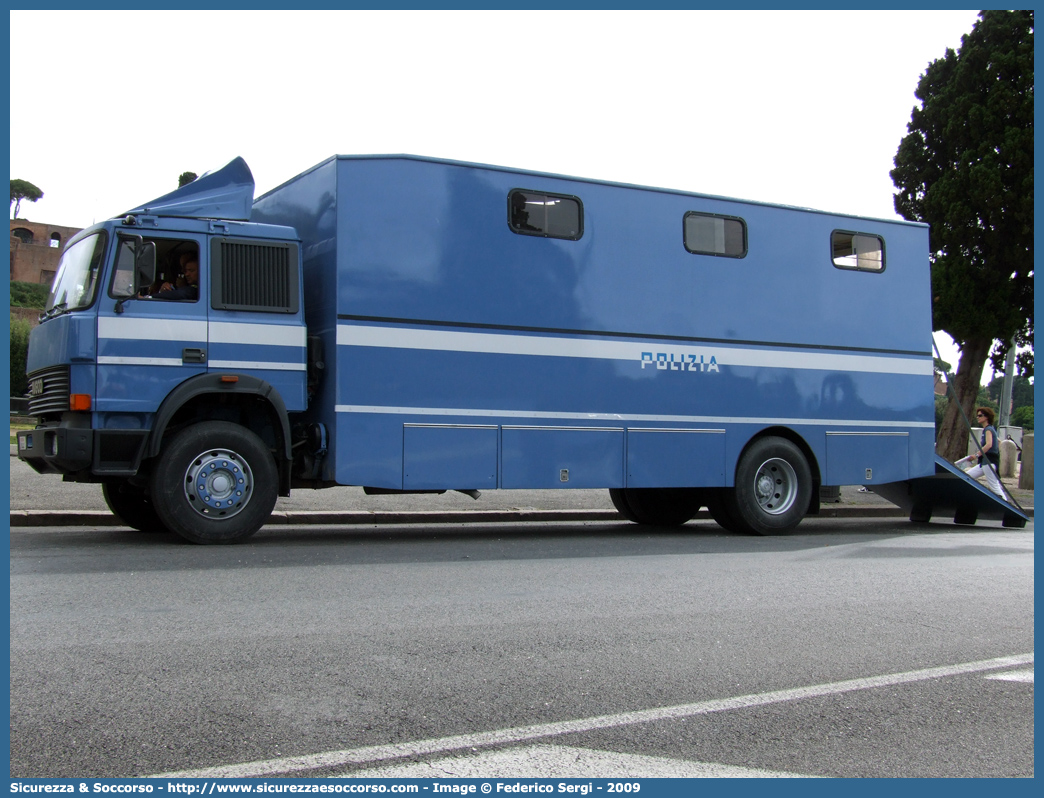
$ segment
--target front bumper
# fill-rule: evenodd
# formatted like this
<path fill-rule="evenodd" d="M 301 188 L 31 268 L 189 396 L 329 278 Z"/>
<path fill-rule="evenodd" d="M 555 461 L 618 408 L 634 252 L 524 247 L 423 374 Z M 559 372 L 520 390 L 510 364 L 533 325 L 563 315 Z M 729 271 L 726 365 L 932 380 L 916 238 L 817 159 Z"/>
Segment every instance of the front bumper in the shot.
<path fill-rule="evenodd" d="M 132 476 L 137 474 L 145 448 L 149 430 L 96 429 L 59 426 L 17 431 L 18 456 L 39 473 L 77 474 L 89 470 L 91 474 L 101 477 L 110 476 Z"/>
<path fill-rule="evenodd" d="M 93 430 L 62 427 L 41 427 L 33 430 L 21 430 L 17 432 L 17 445 L 18 457 L 23 460 L 39 473 L 56 473 L 69 474 L 78 472 L 90 467 L 92 463 L 93 447 Z"/>

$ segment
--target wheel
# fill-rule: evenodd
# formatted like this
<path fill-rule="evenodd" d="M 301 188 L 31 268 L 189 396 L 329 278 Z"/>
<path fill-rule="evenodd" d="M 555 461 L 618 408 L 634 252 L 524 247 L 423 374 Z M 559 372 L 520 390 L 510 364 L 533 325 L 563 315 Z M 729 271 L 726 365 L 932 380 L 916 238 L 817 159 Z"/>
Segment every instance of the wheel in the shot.
<path fill-rule="evenodd" d="M 609 489 L 610 498 L 617 511 L 629 521 L 635 523 L 639 523 L 638 519 L 634 514 L 627 502 L 624 489 Z"/>
<path fill-rule="evenodd" d="M 104 499 L 111 512 L 125 525 L 141 532 L 166 531 L 166 527 L 161 521 L 149 494 L 145 488 L 133 485 L 128 480 L 122 479 L 103 483 L 102 488 Z"/>
<path fill-rule="evenodd" d="M 276 468 L 272 455 L 258 436 L 241 426 L 220 422 L 202 422 L 182 430 L 166 445 L 152 474 L 151 493 L 159 516 L 171 530 L 196 543 L 230 543 L 244 539 L 255 533 L 268 519 L 275 505 L 278 491 Z"/>
<path fill-rule="evenodd" d="M 931 520 L 932 514 L 932 507 L 929 505 L 914 505 L 911 509 L 909 519 L 911 522 L 918 523 L 927 523 Z"/>
<path fill-rule="evenodd" d="M 729 512 L 725 494 L 732 493 L 731 489 L 722 488 L 711 490 L 708 500 L 708 508 L 713 518 L 717 524 L 727 531 L 742 534 L 748 534 L 747 530 L 733 518 Z"/>
<path fill-rule="evenodd" d="M 622 491 L 622 498 L 630 513 L 625 512 L 614 497 L 614 504 L 620 512 L 633 521 L 640 524 L 659 526 L 679 526 L 691 519 L 698 511 L 703 504 L 703 492 L 697 489 L 681 488 L 629 488 Z"/>
<path fill-rule="evenodd" d="M 735 489 L 722 494 L 724 509 L 739 531 L 751 534 L 769 535 L 789 532 L 796 528 L 807 512 L 811 499 L 812 483 L 811 470 L 802 452 L 794 443 L 780 437 L 766 437 L 754 441 L 740 458 L 736 473 Z"/>

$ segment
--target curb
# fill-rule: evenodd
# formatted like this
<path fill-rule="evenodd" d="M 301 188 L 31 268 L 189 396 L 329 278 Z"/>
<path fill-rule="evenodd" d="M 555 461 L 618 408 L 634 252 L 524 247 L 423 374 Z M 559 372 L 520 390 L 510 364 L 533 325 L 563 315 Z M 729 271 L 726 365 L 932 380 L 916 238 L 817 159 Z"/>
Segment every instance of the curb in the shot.
<path fill-rule="evenodd" d="M 380 525 L 569 522 L 615 522 L 626 520 L 614 510 L 477 510 L 473 511 L 416 511 L 402 512 L 380 511 L 298 511 L 276 512 L 271 515 L 266 525 Z M 37 510 L 11 510 L 10 515 L 10 527 L 81 526 L 98 527 L 125 526 L 118 518 L 109 512 L 64 510 L 45 511 Z M 817 518 L 887 518 L 906 517 L 904 511 L 899 507 L 862 505 L 849 507 L 823 508 Z M 710 520 L 711 514 L 702 509 L 693 519 Z M 1033 512 L 1031 507 L 1026 513 L 1032 518 Z"/>

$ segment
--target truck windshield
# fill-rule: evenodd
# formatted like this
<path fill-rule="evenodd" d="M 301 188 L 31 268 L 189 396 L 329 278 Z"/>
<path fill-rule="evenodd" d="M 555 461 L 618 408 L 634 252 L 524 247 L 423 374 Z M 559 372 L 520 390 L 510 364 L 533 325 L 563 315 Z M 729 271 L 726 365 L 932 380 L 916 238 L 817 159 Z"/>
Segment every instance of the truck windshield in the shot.
<path fill-rule="evenodd" d="M 45 313 L 53 315 L 64 311 L 87 307 L 93 302 L 100 276 L 100 271 L 108 238 L 104 231 L 100 231 L 81 240 L 70 247 L 63 253 L 46 307 Z"/>

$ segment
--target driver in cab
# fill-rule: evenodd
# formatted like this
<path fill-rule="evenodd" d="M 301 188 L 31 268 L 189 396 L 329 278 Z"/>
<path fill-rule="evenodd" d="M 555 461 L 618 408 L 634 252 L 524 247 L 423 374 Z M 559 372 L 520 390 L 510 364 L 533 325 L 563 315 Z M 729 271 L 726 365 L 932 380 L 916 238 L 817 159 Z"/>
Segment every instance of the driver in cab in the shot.
<path fill-rule="evenodd" d="M 183 270 L 183 279 L 179 278 L 175 283 L 169 282 L 163 282 L 158 289 L 150 298 L 165 300 L 197 300 L 199 293 L 199 266 L 198 259 L 193 257 L 186 260 L 182 266 Z"/>

